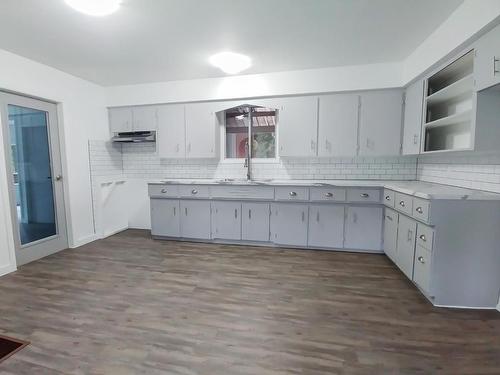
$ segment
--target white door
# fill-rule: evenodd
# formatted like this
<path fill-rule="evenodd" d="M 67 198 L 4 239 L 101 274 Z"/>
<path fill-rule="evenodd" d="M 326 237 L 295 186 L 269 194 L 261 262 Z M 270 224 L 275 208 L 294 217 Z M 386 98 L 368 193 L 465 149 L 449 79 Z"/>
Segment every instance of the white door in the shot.
<path fill-rule="evenodd" d="M 411 85 L 406 89 L 405 96 L 404 118 L 403 131 L 403 142 L 402 155 L 416 155 L 420 153 L 422 126 L 423 107 L 424 87 L 424 80 L 418 80 Z"/>
<path fill-rule="evenodd" d="M 360 148 L 359 155 L 364 156 L 391 156 L 400 154 L 401 143 L 402 113 L 403 96 L 401 90 L 385 90 L 383 91 L 374 91 L 361 94 L 360 125 Z"/>
<path fill-rule="evenodd" d="M 151 205 L 151 232 L 153 236 L 174 237 L 180 237 L 180 204 L 178 200 L 162 199 L 151 199 L 150 203 Z"/>
<path fill-rule="evenodd" d="M 318 121 L 319 125 L 318 134 L 318 156 L 322 157 L 337 156 L 354 156 L 357 154 L 358 142 L 358 133 L 359 95 L 347 94 L 336 94 L 332 95 L 319 96 L 319 117 Z"/>
<path fill-rule="evenodd" d="M 397 240 L 398 228 L 399 214 L 393 210 L 385 208 L 384 231 L 384 239 L 383 237 L 384 245 L 384 251 L 391 260 L 396 263 L 397 259 Z"/>
<path fill-rule="evenodd" d="M 213 216 L 212 225 L 213 238 L 220 239 L 241 240 L 241 202 L 221 201 L 212 202 L 212 212 Z"/>
<path fill-rule="evenodd" d="M 158 153 L 160 158 L 185 158 L 185 118 L 184 105 L 173 104 L 175 105 L 168 105 L 160 106 L 158 110 L 158 126 L 157 143 Z"/>
<path fill-rule="evenodd" d="M 133 121 L 132 108 L 128 107 L 122 108 L 113 108 L 109 109 L 109 117 L 110 129 L 111 133 L 128 132 L 133 132 Z"/>
<path fill-rule="evenodd" d="M 211 226 L 210 201 L 182 200 L 180 204 L 181 224 L 181 236 L 185 238 L 200 239 L 211 239 Z"/>
<path fill-rule="evenodd" d="M 153 106 L 140 106 L 136 107 L 133 107 L 133 131 L 152 131 L 157 130 L 158 126 L 158 117 L 157 108 L 159 107 Z"/>
<path fill-rule="evenodd" d="M 382 229 L 383 209 L 378 206 L 351 206 L 346 208 L 346 223 L 344 247 L 348 249 L 354 249 L 375 250 L 380 251 L 382 247 Z"/>
<path fill-rule="evenodd" d="M 474 74 L 474 78 L 476 82 L 476 89 L 479 91 L 489 87 L 500 83 L 500 26 L 495 27 L 495 28 L 478 40 L 475 49 Z"/>
<path fill-rule="evenodd" d="M 308 245 L 314 247 L 337 248 L 342 248 L 344 239 L 344 219 L 345 209 L 343 205 L 311 205 L 309 208 L 309 222 Z"/>
<path fill-rule="evenodd" d="M 300 246 L 307 246 L 308 214 L 308 206 L 302 204 L 277 203 L 272 204 L 271 213 L 271 224 L 272 242 L 283 245 Z"/>
<path fill-rule="evenodd" d="M 403 215 L 400 215 L 398 229 L 397 252 L 397 258 L 396 263 L 398 266 L 409 279 L 413 279 L 413 271 L 415 250 L 416 232 L 417 222 Z"/>
<path fill-rule="evenodd" d="M 270 206 L 266 203 L 242 203 L 242 240 L 267 242 L 269 241 L 270 225 Z"/>
<path fill-rule="evenodd" d="M 64 190 L 64 177 L 62 170 L 59 138 L 57 108 L 55 104 L 12 94 L 0 93 L 0 108 L 4 139 L 3 147 L 7 163 L 6 168 L 9 174 L 9 194 L 13 224 L 14 239 L 16 247 L 16 258 L 18 266 L 41 258 L 67 248 L 68 244 L 66 225 Z"/>
<path fill-rule="evenodd" d="M 318 101 L 318 97 L 306 97 L 288 98 L 283 100 L 283 104 L 278 113 L 278 127 L 279 151 L 279 155 L 285 157 L 304 157 L 317 155 L 317 121 Z"/>
<path fill-rule="evenodd" d="M 217 140 L 220 134 L 216 115 L 213 109 L 213 104 L 209 103 L 195 103 L 185 105 L 186 133 L 186 158 L 215 158 L 217 155 Z"/>

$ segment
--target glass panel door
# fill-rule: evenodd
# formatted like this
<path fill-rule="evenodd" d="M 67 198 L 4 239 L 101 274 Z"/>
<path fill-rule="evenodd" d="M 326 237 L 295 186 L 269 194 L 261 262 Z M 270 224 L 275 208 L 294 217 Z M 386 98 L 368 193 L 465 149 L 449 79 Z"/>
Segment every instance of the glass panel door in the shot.
<path fill-rule="evenodd" d="M 18 221 L 21 245 L 25 245 L 57 234 L 55 216 L 54 201 L 47 119 L 47 113 L 40 110 L 12 105 L 8 105 L 8 112 L 11 150 L 12 154 L 12 167 L 15 195 L 16 216 Z"/>
<path fill-rule="evenodd" d="M 59 251 L 68 247 L 65 216 L 62 172 L 58 134 L 57 109 L 55 104 L 12 94 L 0 93 L 1 115 L 6 153 L 5 155 L 11 180 L 10 193 L 11 210 L 16 242 L 16 256 L 17 264 L 21 265 Z"/>

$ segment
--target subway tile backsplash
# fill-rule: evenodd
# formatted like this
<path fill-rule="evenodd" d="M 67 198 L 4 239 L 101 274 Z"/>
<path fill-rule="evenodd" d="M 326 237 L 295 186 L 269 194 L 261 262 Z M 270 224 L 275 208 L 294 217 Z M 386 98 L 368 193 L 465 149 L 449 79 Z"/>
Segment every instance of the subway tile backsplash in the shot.
<path fill-rule="evenodd" d="M 275 163 L 254 163 L 252 168 L 254 179 L 372 179 L 393 180 L 419 180 L 495 192 L 500 193 L 500 151 L 496 153 L 456 153 L 444 155 L 431 155 L 395 157 L 318 158 L 283 159 Z M 104 141 L 90 141 L 89 152 L 92 177 L 99 177 L 123 175 L 127 177 L 150 179 L 179 178 L 246 178 L 246 171 L 242 163 L 226 163 L 208 159 L 188 159 L 163 160 L 158 157 L 153 143 L 130 144 L 114 144 Z"/>

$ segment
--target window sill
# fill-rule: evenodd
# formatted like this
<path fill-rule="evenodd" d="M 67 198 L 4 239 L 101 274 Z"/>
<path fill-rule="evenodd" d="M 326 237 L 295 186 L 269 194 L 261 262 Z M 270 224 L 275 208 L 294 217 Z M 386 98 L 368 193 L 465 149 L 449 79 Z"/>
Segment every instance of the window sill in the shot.
<path fill-rule="evenodd" d="M 280 162 L 278 158 L 252 158 L 251 160 L 251 164 L 279 164 L 279 161 Z M 233 158 L 231 159 L 223 159 L 219 162 L 222 164 L 244 164 L 246 159 L 242 158 Z"/>

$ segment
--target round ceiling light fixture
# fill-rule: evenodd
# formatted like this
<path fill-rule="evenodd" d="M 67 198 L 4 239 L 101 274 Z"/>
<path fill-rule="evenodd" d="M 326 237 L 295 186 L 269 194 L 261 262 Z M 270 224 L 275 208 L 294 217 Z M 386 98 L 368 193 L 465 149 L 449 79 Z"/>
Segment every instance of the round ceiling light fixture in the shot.
<path fill-rule="evenodd" d="M 115 12 L 119 9 L 122 0 L 65 0 L 66 4 L 78 11 L 88 15 L 95 16 L 105 16 Z"/>
<path fill-rule="evenodd" d="M 220 69 L 225 73 L 230 74 L 237 74 L 247 69 L 251 66 L 251 60 L 248 56 L 236 53 L 230 52 L 220 52 L 210 57 L 209 62 L 214 66 Z"/>

